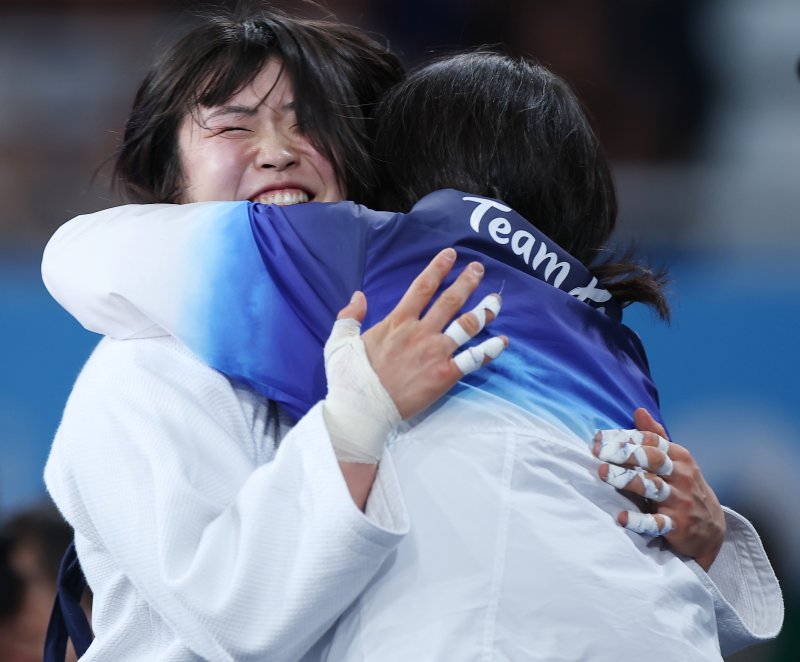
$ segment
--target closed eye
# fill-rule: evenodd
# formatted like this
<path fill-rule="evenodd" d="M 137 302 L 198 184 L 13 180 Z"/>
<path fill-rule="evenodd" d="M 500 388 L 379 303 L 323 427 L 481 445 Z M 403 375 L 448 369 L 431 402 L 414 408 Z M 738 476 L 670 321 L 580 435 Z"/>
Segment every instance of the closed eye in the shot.
<path fill-rule="evenodd" d="M 218 128 L 213 130 L 214 135 L 229 134 L 233 133 L 242 132 L 252 133 L 252 130 L 244 127 L 236 126 L 230 126 Z"/>

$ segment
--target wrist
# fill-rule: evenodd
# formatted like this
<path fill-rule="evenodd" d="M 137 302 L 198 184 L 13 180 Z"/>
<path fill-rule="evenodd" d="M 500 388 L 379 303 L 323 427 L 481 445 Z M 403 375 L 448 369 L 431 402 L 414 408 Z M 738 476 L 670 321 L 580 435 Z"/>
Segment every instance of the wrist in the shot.
<path fill-rule="evenodd" d="M 401 417 L 393 400 L 381 383 L 369 361 L 359 332 L 360 324 L 354 319 L 343 319 L 336 322 L 335 331 L 325 349 L 326 371 L 328 382 L 328 394 L 323 405 L 324 418 L 339 462 L 375 464 L 379 461 L 388 438 L 400 423 Z"/>

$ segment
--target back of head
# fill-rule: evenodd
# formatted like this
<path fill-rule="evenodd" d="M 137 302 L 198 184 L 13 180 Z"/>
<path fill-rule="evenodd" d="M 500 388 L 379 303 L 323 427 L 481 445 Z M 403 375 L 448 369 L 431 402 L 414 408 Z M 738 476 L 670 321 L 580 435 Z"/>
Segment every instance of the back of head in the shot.
<path fill-rule="evenodd" d="M 452 188 L 503 200 L 587 266 L 596 265 L 615 226 L 617 210 L 616 197 L 609 166 L 577 97 L 563 80 L 532 60 L 485 52 L 471 52 L 443 58 L 414 71 L 388 93 L 375 109 L 376 129 L 375 150 L 380 186 L 370 204 L 381 208 L 406 211 L 422 196 L 437 189 Z M 633 272 L 648 279 L 650 272 L 632 263 L 616 263 L 613 274 L 598 265 L 596 272 L 601 276 L 612 275 L 619 281 L 628 281 Z M 654 301 L 606 281 L 605 285 L 625 301 Z M 645 287 L 660 291 L 660 284 L 654 281 Z M 659 291 L 656 306 L 666 305 Z"/>
<path fill-rule="evenodd" d="M 381 202 L 390 208 L 407 209 L 425 193 L 442 188 L 455 188 L 503 200 L 583 262 L 592 258 L 591 249 L 602 244 L 613 228 L 616 211 L 615 196 L 607 163 L 575 96 L 561 79 L 533 61 L 478 51 L 444 58 L 415 71 L 386 96 L 377 109 L 376 155 L 381 169 Z"/>
<path fill-rule="evenodd" d="M 200 106 L 219 106 L 252 81 L 271 57 L 278 57 L 293 84 L 297 123 L 318 151 L 334 165 L 342 187 L 352 199 L 362 199 L 365 190 L 374 185 L 371 157 L 371 133 L 368 118 L 381 95 L 404 76 L 402 63 L 384 47 L 355 28 L 330 20 L 316 20 L 291 16 L 250 2 L 228 13 L 207 16 L 167 52 L 148 73 L 138 89 L 115 164 L 115 180 L 124 193 L 135 202 L 180 202 L 182 181 L 177 136 L 181 120 Z"/>

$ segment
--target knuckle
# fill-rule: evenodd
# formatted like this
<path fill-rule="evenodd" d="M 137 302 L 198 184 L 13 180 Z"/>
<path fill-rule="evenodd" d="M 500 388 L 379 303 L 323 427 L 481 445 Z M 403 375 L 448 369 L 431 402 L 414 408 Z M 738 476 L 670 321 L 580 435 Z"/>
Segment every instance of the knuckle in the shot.
<path fill-rule="evenodd" d="M 455 309 L 459 308 L 462 304 L 462 300 L 460 296 L 455 292 L 451 289 L 448 289 L 443 292 L 439 298 L 440 303 L 449 308 Z"/>
<path fill-rule="evenodd" d="M 452 361 L 444 361 L 438 363 L 433 370 L 433 374 L 436 382 L 441 383 L 451 381 L 453 377 L 453 373 L 454 369 L 457 369 Z"/>
<path fill-rule="evenodd" d="M 643 438 L 643 445 L 650 446 L 658 446 L 658 436 L 655 432 L 646 431 L 642 432 Z"/>
<path fill-rule="evenodd" d="M 678 460 L 686 462 L 693 462 L 694 460 L 692 455 L 690 451 L 686 448 L 680 445 L 673 442 L 670 451 L 672 458 Z"/>
<path fill-rule="evenodd" d="M 433 296 L 438 288 L 439 284 L 439 280 L 432 274 L 422 274 L 417 279 L 415 283 L 415 288 L 420 294 L 429 298 Z"/>
<path fill-rule="evenodd" d="M 479 330 L 479 323 L 477 319 L 474 314 L 470 313 L 464 313 L 458 320 L 463 329 L 471 336 L 473 336 L 477 334 Z"/>

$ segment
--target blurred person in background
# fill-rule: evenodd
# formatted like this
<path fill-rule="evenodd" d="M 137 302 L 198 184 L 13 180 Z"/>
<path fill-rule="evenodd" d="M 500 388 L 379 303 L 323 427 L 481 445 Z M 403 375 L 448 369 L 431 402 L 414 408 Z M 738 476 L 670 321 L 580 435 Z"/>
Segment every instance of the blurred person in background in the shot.
<path fill-rule="evenodd" d="M 0 529 L 0 659 L 4 662 L 38 662 L 42 660 L 46 629 L 56 592 L 56 580 L 61 558 L 72 539 L 73 531 L 50 502 L 20 510 L 7 518 Z M 75 660 L 74 651 L 70 649 L 68 659 Z"/>

